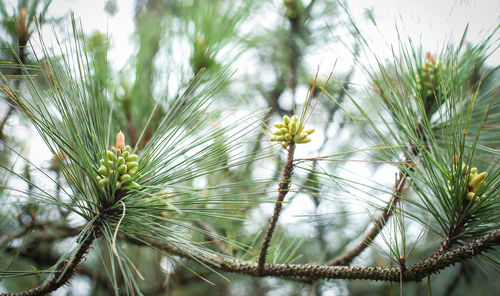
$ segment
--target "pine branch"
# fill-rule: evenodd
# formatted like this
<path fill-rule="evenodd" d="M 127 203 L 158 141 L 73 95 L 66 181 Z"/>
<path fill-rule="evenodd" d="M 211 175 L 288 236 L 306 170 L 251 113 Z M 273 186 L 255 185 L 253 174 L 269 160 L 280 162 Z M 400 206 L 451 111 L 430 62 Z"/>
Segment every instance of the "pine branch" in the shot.
<path fill-rule="evenodd" d="M 281 277 L 286 279 L 310 283 L 315 280 L 322 279 L 355 279 L 398 282 L 402 279 L 404 282 L 419 281 L 447 267 L 477 256 L 500 244 L 500 229 L 491 233 L 451 251 L 447 251 L 440 255 L 434 255 L 408 267 L 402 272 L 400 268 L 365 267 L 331 266 L 325 265 L 321 266 L 308 264 L 264 264 L 260 271 L 258 264 L 254 262 L 241 260 L 220 255 L 207 255 L 193 250 L 181 249 L 171 244 L 151 239 L 139 240 L 127 237 L 127 241 L 139 245 L 153 247 L 178 256 L 195 260 L 212 268 L 239 274 L 245 274 L 258 277 L 265 276 Z M 51 281 L 41 287 L 28 291 L 10 294 L 0 294 L 0 296 L 41 295 L 50 292 L 47 287 L 49 283 L 57 282 L 49 286 L 53 289 L 60 287 L 70 279 L 97 235 L 91 233 L 87 237 L 75 256 L 70 262 L 66 262 Z M 21 294 L 22 293 L 39 293 L 43 291 L 43 294 Z M 37 292 L 29 292 L 34 290 Z"/>
<path fill-rule="evenodd" d="M 182 250 L 170 244 L 151 240 L 145 240 L 151 245 L 170 253 L 189 258 L 193 258 L 200 262 L 212 267 L 223 271 L 254 276 L 267 276 L 301 278 L 306 278 L 311 280 L 324 279 L 354 279 L 399 282 L 401 279 L 406 282 L 413 281 L 419 281 L 447 267 L 474 257 L 496 246 L 500 245 L 500 229 L 480 238 L 468 243 L 461 247 L 438 256 L 432 256 L 408 267 L 403 271 L 399 268 L 388 267 L 384 268 L 380 267 L 362 267 L 356 266 L 352 267 L 342 266 L 322 266 L 306 264 L 265 264 L 260 271 L 257 263 L 219 256 L 207 255 Z M 144 244 L 144 242 L 134 241 L 140 244 Z"/>
<path fill-rule="evenodd" d="M 472 217 L 468 216 L 463 217 L 467 207 L 467 203 L 463 203 L 461 209 L 457 215 L 455 220 L 453 224 L 450 228 L 446 236 L 441 243 L 440 247 L 434 252 L 433 256 L 438 256 L 442 254 L 446 251 L 450 249 L 453 244 L 456 243 L 467 224 L 472 220 Z"/>
<path fill-rule="evenodd" d="M 291 181 L 291 177 L 293 170 L 293 158 L 295 147 L 295 142 L 291 141 L 288 147 L 288 153 L 287 162 L 284 168 L 282 179 L 282 181 L 279 185 L 279 190 L 278 195 L 275 206 L 273 215 L 268 225 L 265 237 L 263 242 L 258 260 L 258 272 L 262 271 L 263 266 L 264 266 L 270 242 L 279 217 L 282 206 L 283 201 L 287 194 L 288 193 Z"/>

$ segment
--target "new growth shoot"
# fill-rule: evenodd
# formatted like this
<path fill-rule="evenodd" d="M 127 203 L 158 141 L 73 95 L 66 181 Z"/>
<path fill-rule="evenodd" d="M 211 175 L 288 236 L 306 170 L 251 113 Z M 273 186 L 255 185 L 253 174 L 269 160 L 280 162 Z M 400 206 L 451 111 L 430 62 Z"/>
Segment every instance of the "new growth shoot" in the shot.
<path fill-rule="evenodd" d="M 484 195 L 476 195 L 476 194 L 484 183 L 487 176 L 487 172 L 483 172 L 478 174 L 476 166 L 470 169 L 467 165 L 463 164 L 462 167 L 462 177 L 466 183 L 468 179 L 466 194 L 465 195 L 466 200 L 471 201 L 477 202 L 484 198 Z M 454 191 L 452 185 L 449 186 L 450 192 Z M 450 197 L 451 199 L 451 194 Z"/>
<path fill-rule="evenodd" d="M 299 121 L 298 115 L 293 115 L 291 119 L 285 115 L 282 123 L 276 123 L 274 126 L 278 129 L 274 132 L 274 136 L 269 139 L 272 141 L 278 141 L 282 143 L 283 147 L 288 146 L 292 140 L 296 143 L 300 144 L 310 142 L 311 140 L 308 136 L 314 132 L 314 129 L 304 130 L 304 123 Z"/>
<path fill-rule="evenodd" d="M 423 99 L 431 98 L 438 89 L 440 85 L 440 79 L 444 72 L 444 67 L 441 61 L 435 59 L 431 53 L 427 52 L 426 54 L 427 62 L 424 63 L 418 71 L 417 75 L 415 78 L 417 91 L 418 91 Z"/>
<path fill-rule="evenodd" d="M 308 136 L 314 133 L 315 129 L 311 129 L 305 130 L 306 121 L 311 115 L 332 75 L 331 73 L 322 89 L 310 111 L 311 101 L 317 81 L 317 73 L 314 80 L 314 81 L 307 97 L 305 105 L 302 111 L 301 119 L 295 113 L 290 119 L 287 115 L 283 116 L 283 122 L 274 124 L 277 129 L 270 138 L 271 141 L 276 141 L 281 143 L 283 148 L 289 147 L 290 143 L 302 144 L 310 142 L 312 140 Z"/>
<path fill-rule="evenodd" d="M 140 188 L 140 185 L 135 182 L 134 180 L 140 177 L 136 172 L 138 167 L 138 155 L 131 153 L 131 147 L 125 144 L 125 138 L 123 133 L 119 132 L 116 137 L 116 146 L 109 149 L 106 153 L 106 159 L 101 159 L 97 179 L 100 185 L 105 188 L 114 188 L 117 190 L 123 187 L 136 188 Z M 110 186 L 111 183 L 115 186 Z"/>

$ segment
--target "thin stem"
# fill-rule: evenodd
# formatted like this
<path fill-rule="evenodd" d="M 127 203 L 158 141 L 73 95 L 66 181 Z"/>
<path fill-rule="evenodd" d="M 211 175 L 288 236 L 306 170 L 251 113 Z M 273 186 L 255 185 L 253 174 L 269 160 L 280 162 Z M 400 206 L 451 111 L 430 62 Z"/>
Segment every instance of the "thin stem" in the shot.
<path fill-rule="evenodd" d="M 404 172 L 400 171 L 397 179 L 396 180 L 392 195 L 388 203 L 384 209 L 381 215 L 376 219 L 374 224 L 370 230 L 363 238 L 361 242 L 349 252 L 343 255 L 328 261 L 326 265 L 332 266 L 337 265 L 347 266 L 362 252 L 367 248 L 380 232 L 387 222 L 390 216 L 392 215 L 394 206 L 400 201 L 401 197 L 405 190 L 407 181 L 406 177 Z"/>
<path fill-rule="evenodd" d="M 9 108 L 6 114 L 0 123 L 0 139 L 4 139 L 5 137 L 5 135 L 3 131 L 6 123 L 11 116 L 14 112 L 15 111 L 15 107 L 13 105 L 9 105 Z M 17 85 L 20 83 L 17 83 L 16 86 L 17 89 Z"/>
<path fill-rule="evenodd" d="M 450 228 L 447 235 L 441 243 L 441 246 L 434 252 L 433 256 L 437 256 L 442 254 L 450 248 L 458 239 L 461 233 L 465 227 L 467 223 L 471 220 L 471 217 L 463 217 L 468 204 L 463 203 L 462 207 L 458 214 L 453 224 Z"/>
<path fill-rule="evenodd" d="M 216 230 L 209 224 L 202 221 L 195 221 L 195 222 L 199 227 L 205 231 L 204 234 L 208 242 L 213 244 L 218 252 L 224 254 L 228 254 L 230 253 L 229 249 L 225 246 L 223 242 L 218 235 Z"/>
<path fill-rule="evenodd" d="M 268 225 L 266 233 L 261 249 L 258 261 L 258 271 L 261 272 L 266 260 L 267 253 L 271 239 L 279 217 L 282 206 L 283 201 L 289 191 L 291 180 L 291 176 L 293 172 L 293 158 L 295 147 L 295 141 L 290 141 L 288 148 L 288 153 L 287 162 L 284 168 L 282 177 L 282 181 L 279 185 L 279 190 L 275 206 L 273 215 Z"/>

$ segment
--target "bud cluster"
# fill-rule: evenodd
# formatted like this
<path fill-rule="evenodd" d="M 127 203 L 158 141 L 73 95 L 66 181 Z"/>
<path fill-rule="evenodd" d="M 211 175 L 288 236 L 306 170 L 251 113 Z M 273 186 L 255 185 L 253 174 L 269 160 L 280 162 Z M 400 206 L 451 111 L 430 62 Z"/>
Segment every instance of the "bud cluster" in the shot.
<path fill-rule="evenodd" d="M 469 176 L 468 189 L 468 193 L 467 191 L 466 196 L 467 200 L 473 200 L 475 195 L 478 190 L 484 183 L 484 181 L 487 175 L 487 172 L 483 172 L 479 174 L 477 173 L 477 169 L 478 168 L 474 167 L 470 170 Z M 476 198 L 476 200 L 480 200 L 485 196 L 481 195 Z"/>
<path fill-rule="evenodd" d="M 131 147 L 127 145 L 122 148 L 111 147 L 111 150 L 107 150 L 106 159 L 100 159 L 100 166 L 98 170 L 99 175 L 97 177 L 99 184 L 104 187 L 108 187 L 110 183 L 110 180 L 116 180 L 115 189 L 117 190 L 125 186 L 133 188 L 140 188 L 139 184 L 131 180 L 138 177 L 136 173 L 138 166 L 138 155 L 131 153 Z"/>
<path fill-rule="evenodd" d="M 462 175 L 464 179 L 468 180 L 467 188 L 467 192 L 464 197 L 469 201 L 478 201 L 485 197 L 483 196 L 485 195 L 477 196 L 476 197 L 476 193 L 479 189 L 484 183 L 487 176 L 487 172 L 483 172 L 478 174 L 476 166 L 470 169 L 465 163 L 462 167 Z M 452 186 L 449 186 L 450 191 L 452 191 Z"/>
<path fill-rule="evenodd" d="M 429 53 L 427 53 L 427 57 L 428 61 L 423 64 L 420 68 L 417 75 L 416 80 L 416 84 L 417 90 L 423 98 L 427 98 L 431 97 L 438 88 L 440 84 L 439 79 L 443 74 L 444 66 L 440 61 L 436 61 L 433 56 Z"/>
<path fill-rule="evenodd" d="M 296 143 L 300 144 L 310 142 L 311 140 L 308 136 L 314 132 L 314 129 L 304 130 L 304 124 L 301 122 L 299 122 L 299 118 L 294 114 L 290 119 L 286 114 L 283 118 L 283 123 L 277 123 L 274 125 L 278 130 L 274 131 L 274 136 L 269 139 L 272 141 L 276 141 L 281 142 L 283 146 L 287 146 L 292 140 Z"/>

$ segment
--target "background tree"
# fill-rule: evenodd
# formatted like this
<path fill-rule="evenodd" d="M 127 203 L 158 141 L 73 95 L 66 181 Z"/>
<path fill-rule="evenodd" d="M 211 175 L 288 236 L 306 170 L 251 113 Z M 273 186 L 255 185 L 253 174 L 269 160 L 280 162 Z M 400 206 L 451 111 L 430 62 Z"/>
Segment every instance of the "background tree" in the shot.
<path fill-rule="evenodd" d="M 42 295 L 56 290 L 85 295 L 117 294 L 172 295 L 214 294 L 229 295 L 273 295 L 374 294 L 437 295 L 490 294 L 498 290 L 498 247 L 500 243 L 498 137 L 499 115 L 498 68 L 487 61 L 498 50 L 498 26 L 479 44 L 467 44 L 467 28 L 460 40 L 449 39 L 437 52 L 401 35 L 399 44 L 393 46 L 390 60 L 381 54 L 345 5 L 336 1 L 294 0 L 272 3 L 264 1 L 148 1 L 136 1 L 134 15 L 134 55 L 127 66 L 116 73 L 108 62 L 113 40 L 101 31 L 86 36 L 77 17 L 61 23 L 49 16 L 51 1 L 20 1 L 15 5 L 1 3 L 3 34 L 1 81 L 5 110 L 1 128 L 2 166 L 0 246 L 0 293 L 23 291 L 13 295 Z M 346 49 L 347 69 L 320 75 L 309 59 L 333 44 Z M 28 158 L 27 150 L 46 145 L 53 157 L 40 164 Z M 48 44 L 50 25 L 64 31 Z M 107 12 L 117 14 L 118 2 L 107 1 Z M 368 10 L 366 16 L 376 25 L 376 19 Z"/>

